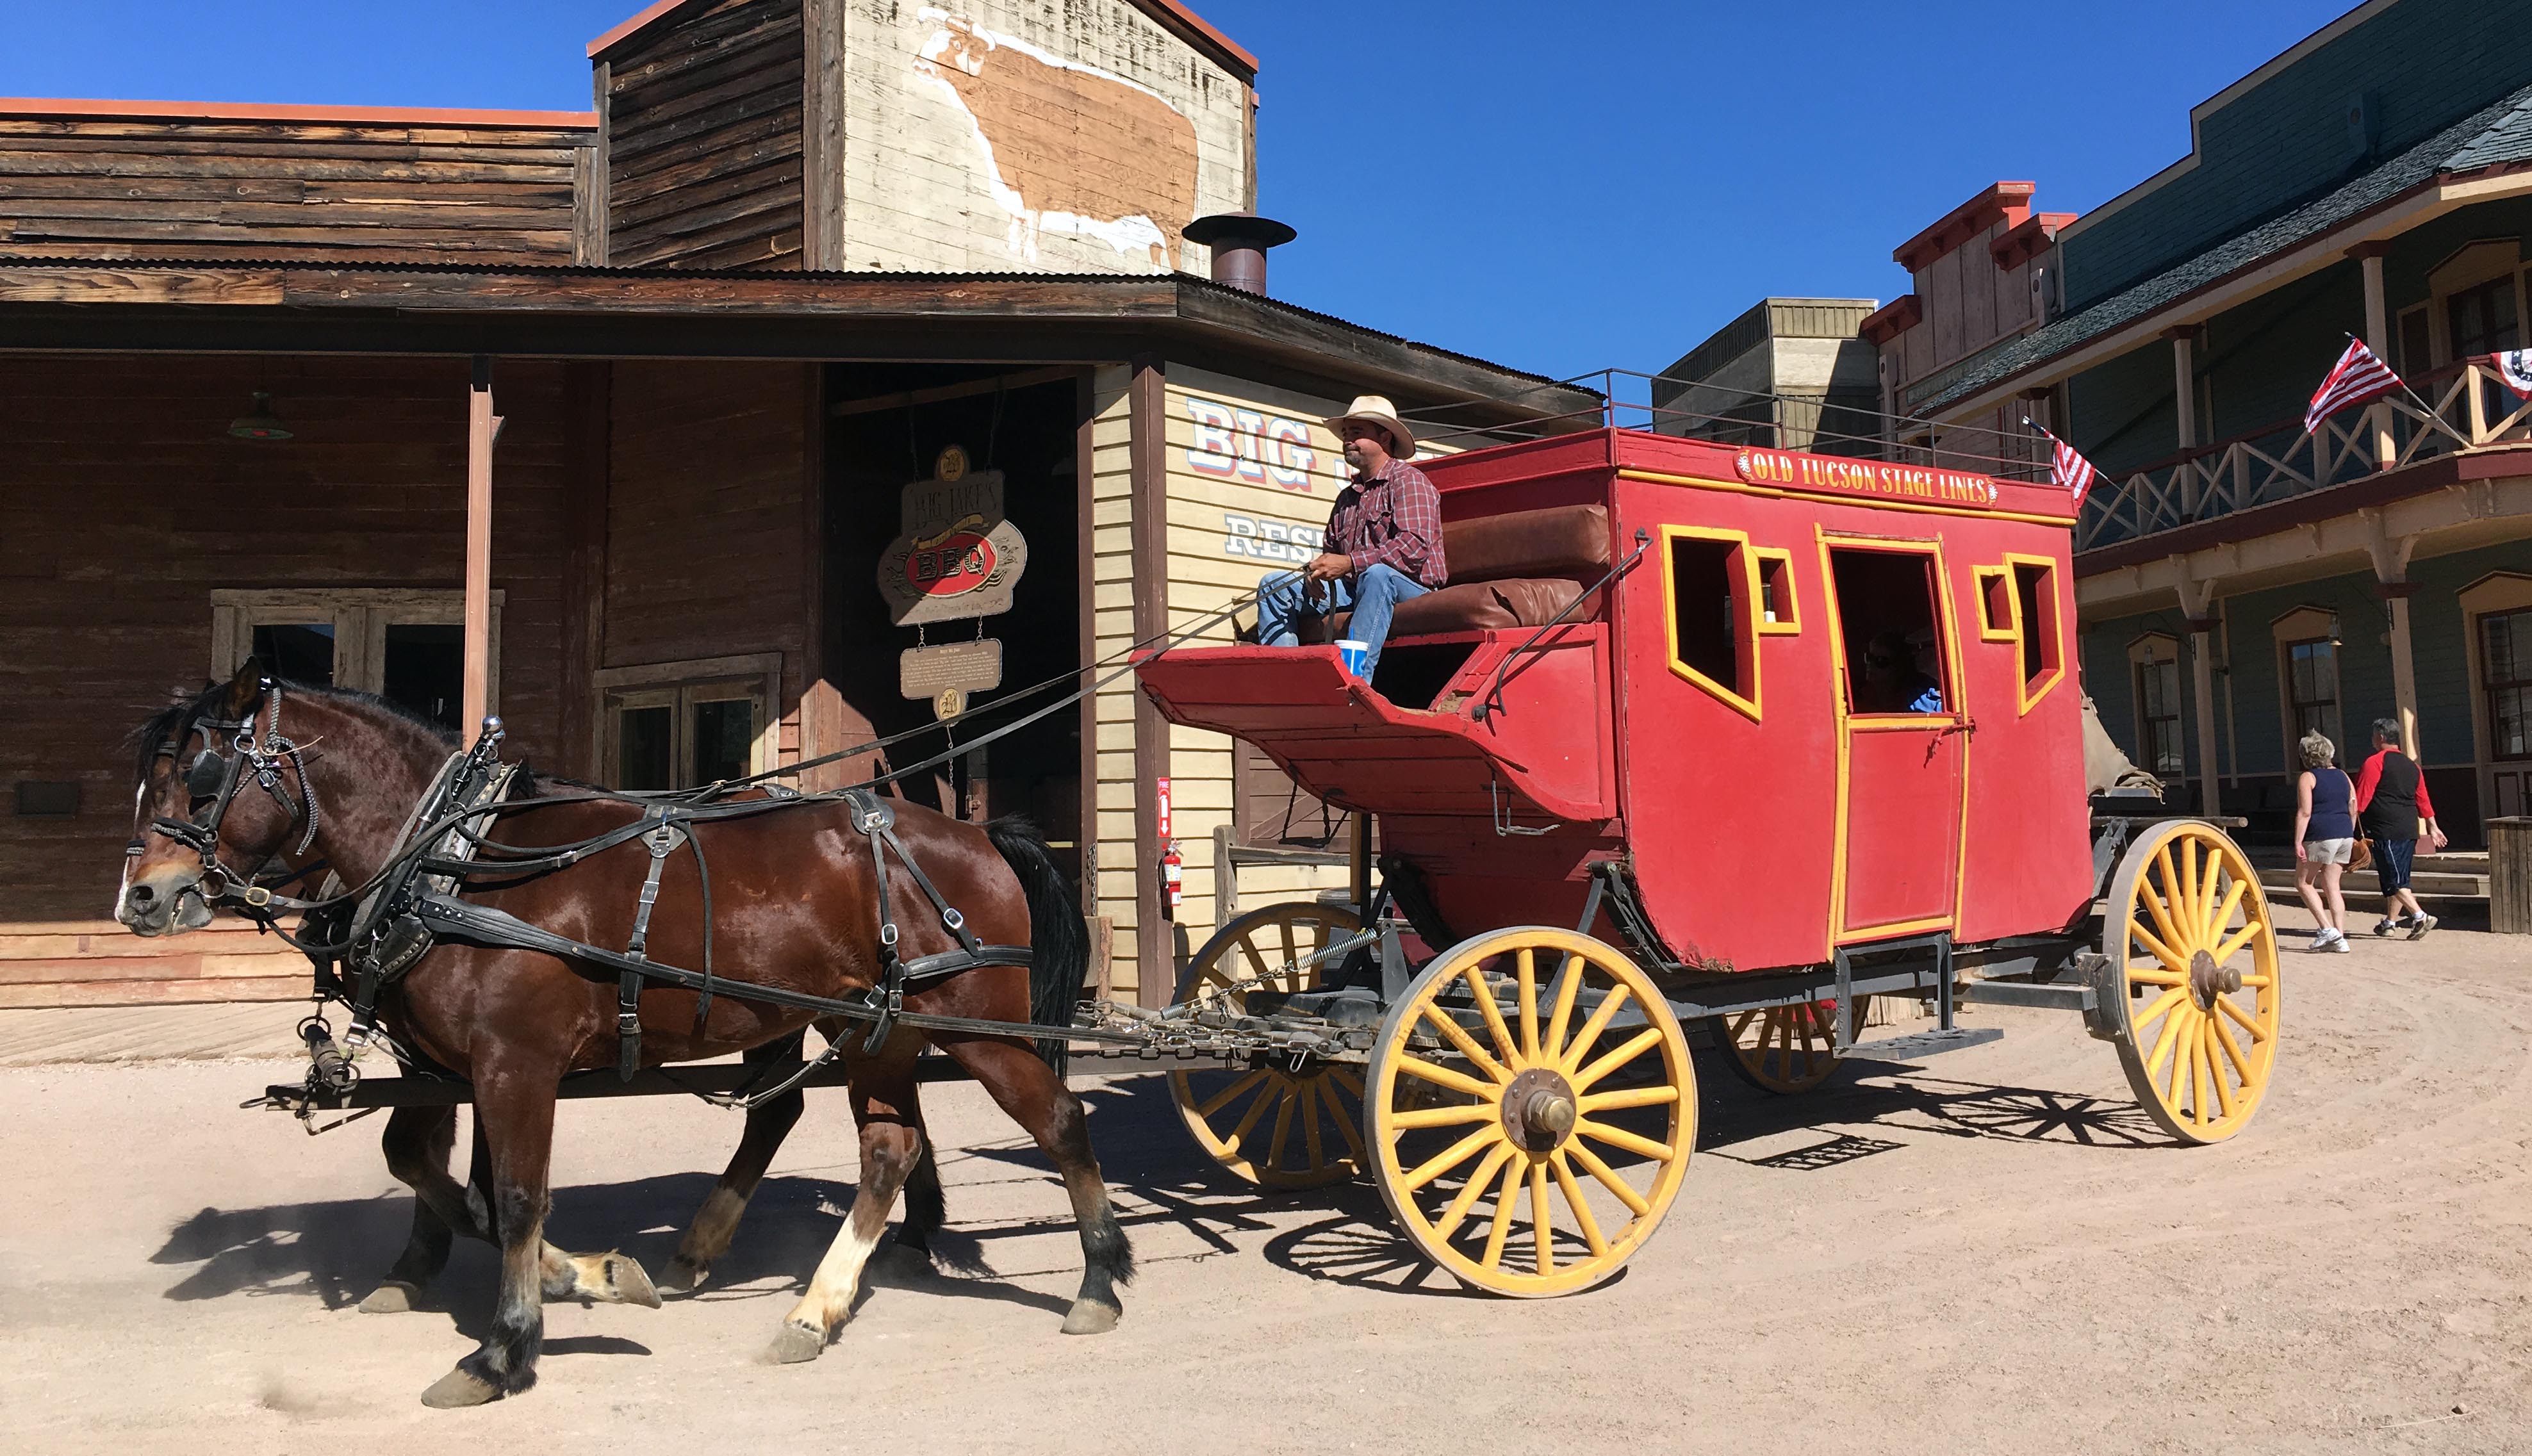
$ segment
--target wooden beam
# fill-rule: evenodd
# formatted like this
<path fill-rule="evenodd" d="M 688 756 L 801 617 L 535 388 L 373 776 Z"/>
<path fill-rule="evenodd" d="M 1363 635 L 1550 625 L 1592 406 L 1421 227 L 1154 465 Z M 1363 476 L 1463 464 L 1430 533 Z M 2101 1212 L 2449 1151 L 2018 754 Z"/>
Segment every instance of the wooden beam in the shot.
<path fill-rule="evenodd" d="M 575 235 L 574 261 L 581 266 L 603 267 L 610 263 L 612 185 L 610 64 L 602 60 L 595 65 L 593 77 L 594 106 L 598 124 L 593 144 L 578 155 L 575 169 L 574 213 Z"/>
<path fill-rule="evenodd" d="M 489 700 L 490 618 L 490 558 L 492 499 L 492 451 L 500 420 L 493 414 L 490 357 L 479 356 L 473 361 L 468 413 L 468 468 L 463 619 L 463 687 L 460 739 L 470 745 L 477 738 Z"/>
<path fill-rule="evenodd" d="M 281 274 L 271 270 L 169 269 L 130 266 L 113 268 L 0 268 L 0 304 L 239 305 L 278 305 L 285 299 Z"/>
<path fill-rule="evenodd" d="M 1129 533 L 1134 588 L 1132 621 L 1136 640 L 1149 640 L 1167 629 L 1165 391 L 1164 366 L 1157 358 L 1146 356 L 1133 362 L 1129 392 L 1130 462 Z M 1161 839 L 1158 830 L 1158 778 L 1169 773 L 1169 725 L 1146 696 L 1135 693 L 1134 755 L 1136 950 L 1139 1004 L 1149 1007 L 1167 1006 L 1176 982 L 1174 944 L 1160 881 Z"/>
<path fill-rule="evenodd" d="M 597 671 L 604 666 L 604 624 L 611 364 L 577 363 L 564 365 L 567 453 L 564 472 L 564 528 L 566 534 L 561 588 L 563 624 L 556 756 L 569 774 L 595 782 L 606 781 L 599 758 Z"/>
<path fill-rule="evenodd" d="M 980 395 L 993 394 L 1073 379 L 1081 373 L 1078 365 L 1057 365 L 947 385 L 838 402 L 827 408 L 826 414 L 838 418 L 874 413 Z"/>
<path fill-rule="evenodd" d="M 1087 665 L 1098 659 L 1097 632 L 1095 527 L 1095 428 L 1098 410 L 1095 369 L 1078 370 L 1076 389 L 1075 475 L 1077 661 Z M 1079 809 L 1074 840 L 1079 846 L 1080 903 L 1095 917 L 1098 904 L 1098 694 L 1085 690 L 1076 707 Z M 1081 684 L 1087 690 L 1096 679 L 1094 675 Z"/>
<path fill-rule="evenodd" d="M 813 271 L 841 271 L 846 267 L 844 156 L 846 142 L 845 22 L 846 0 L 804 0 L 801 13 L 803 75 L 802 114 L 803 267 Z"/>

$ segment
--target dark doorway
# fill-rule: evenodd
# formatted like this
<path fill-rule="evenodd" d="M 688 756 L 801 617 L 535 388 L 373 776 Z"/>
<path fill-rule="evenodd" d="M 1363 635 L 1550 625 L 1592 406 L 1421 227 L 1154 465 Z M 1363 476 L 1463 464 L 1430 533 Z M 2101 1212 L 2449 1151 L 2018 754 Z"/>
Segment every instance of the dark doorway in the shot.
<path fill-rule="evenodd" d="M 849 713 L 883 737 L 932 723 L 932 705 L 900 695 L 899 656 L 907 648 L 990 637 L 1003 643 L 1003 685 L 974 697 L 971 710 L 1081 666 L 1078 566 L 1077 385 L 1070 379 L 1016 388 L 996 384 L 989 371 L 939 365 L 834 365 L 830 367 L 826 505 L 829 546 L 827 673 Z M 953 445 L 964 451 L 971 470 L 1004 473 L 1006 514 L 1027 541 L 1027 562 L 1008 613 L 913 629 L 892 625 L 875 580 L 882 552 L 898 531 L 901 488 L 932 476 L 941 452 Z M 899 786 L 905 798 L 968 817 L 1025 813 L 1047 836 L 1069 872 L 1078 875 L 1082 817 L 1079 714 L 1066 707 L 949 768 Z M 969 740 L 1062 697 L 1058 687 L 998 712 L 978 713 L 955 737 Z M 925 733 L 887 752 L 890 767 L 917 762 L 956 747 L 949 731 Z"/>

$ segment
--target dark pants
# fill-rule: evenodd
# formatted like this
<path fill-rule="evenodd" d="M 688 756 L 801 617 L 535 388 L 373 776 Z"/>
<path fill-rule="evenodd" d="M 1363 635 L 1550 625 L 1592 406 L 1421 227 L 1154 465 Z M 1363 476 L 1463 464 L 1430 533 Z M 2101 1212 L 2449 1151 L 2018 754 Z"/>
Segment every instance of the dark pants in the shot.
<path fill-rule="evenodd" d="M 2374 868 L 2378 874 L 2382 893 L 2387 896 L 2409 887 L 2416 839 L 2387 839 L 2376 837 L 2371 840 L 2374 856 Z"/>

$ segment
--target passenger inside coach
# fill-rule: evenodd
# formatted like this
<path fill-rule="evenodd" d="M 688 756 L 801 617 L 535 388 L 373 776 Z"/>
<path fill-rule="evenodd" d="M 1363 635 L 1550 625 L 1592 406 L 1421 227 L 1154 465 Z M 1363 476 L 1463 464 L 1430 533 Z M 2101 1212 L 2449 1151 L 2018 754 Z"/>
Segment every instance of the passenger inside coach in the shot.
<path fill-rule="evenodd" d="M 1831 581 L 1841 624 L 1850 713 L 1943 713 L 1946 709 L 1944 659 L 1934 601 L 1929 558 L 1917 553 L 1839 547 L 1831 550 Z"/>

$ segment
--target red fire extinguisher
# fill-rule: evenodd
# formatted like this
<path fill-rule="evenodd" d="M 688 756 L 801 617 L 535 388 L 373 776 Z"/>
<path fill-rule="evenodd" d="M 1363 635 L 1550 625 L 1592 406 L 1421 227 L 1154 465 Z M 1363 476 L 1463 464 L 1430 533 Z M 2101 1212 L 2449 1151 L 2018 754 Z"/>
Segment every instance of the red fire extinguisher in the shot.
<path fill-rule="evenodd" d="M 1162 877 L 1167 909 L 1173 919 L 1181 902 L 1182 888 L 1182 860 L 1176 840 L 1166 841 L 1161 860 Z"/>

